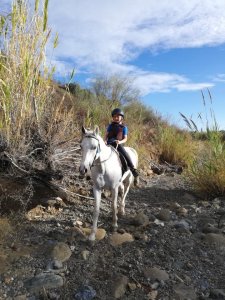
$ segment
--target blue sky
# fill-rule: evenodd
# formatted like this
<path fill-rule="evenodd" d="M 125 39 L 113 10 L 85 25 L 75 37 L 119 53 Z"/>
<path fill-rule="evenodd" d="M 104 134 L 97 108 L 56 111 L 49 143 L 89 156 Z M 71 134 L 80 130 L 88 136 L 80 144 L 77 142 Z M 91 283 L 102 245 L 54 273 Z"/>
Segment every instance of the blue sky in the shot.
<path fill-rule="evenodd" d="M 52 31 L 52 37 L 56 31 L 59 35 L 59 44 L 53 54 L 49 47 L 46 52 L 48 57 L 56 67 L 58 77 L 68 77 L 72 69 L 76 70 L 75 80 L 86 86 L 96 74 L 119 74 L 133 78 L 135 87 L 139 89 L 142 96 L 141 100 L 170 121 L 184 128 L 184 123 L 178 112 L 181 112 L 195 121 L 199 126 L 204 128 L 206 115 L 210 123 L 210 116 L 209 109 L 212 108 L 216 116 L 220 129 L 225 129 L 225 66 L 224 62 L 225 54 L 225 0 L 160 0 L 68 0 L 63 2 L 59 0 L 49 0 L 49 27 Z M 201 90 L 204 94 L 208 109 L 206 112 L 202 99 Z M 11 0 L 2 0 L 0 8 L 5 6 Z M 201 112 L 204 123 L 203 125 L 196 116 Z M 211 92 L 213 104 L 209 100 L 207 89 Z"/>

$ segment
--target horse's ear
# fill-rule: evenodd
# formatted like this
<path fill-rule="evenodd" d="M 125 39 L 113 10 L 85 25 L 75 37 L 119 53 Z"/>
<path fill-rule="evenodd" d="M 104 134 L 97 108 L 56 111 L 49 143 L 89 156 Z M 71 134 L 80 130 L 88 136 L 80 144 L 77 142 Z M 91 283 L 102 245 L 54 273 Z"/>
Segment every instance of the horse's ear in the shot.
<path fill-rule="evenodd" d="M 84 126 L 82 126 L 82 133 L 85 134 L 86 132 L 86 130 Z"/>
<path fill-rule="evenodd" d="M 96 124 L 94 131 L 95 134 L 98 135 L 99 135 L 99 128 Z"/>

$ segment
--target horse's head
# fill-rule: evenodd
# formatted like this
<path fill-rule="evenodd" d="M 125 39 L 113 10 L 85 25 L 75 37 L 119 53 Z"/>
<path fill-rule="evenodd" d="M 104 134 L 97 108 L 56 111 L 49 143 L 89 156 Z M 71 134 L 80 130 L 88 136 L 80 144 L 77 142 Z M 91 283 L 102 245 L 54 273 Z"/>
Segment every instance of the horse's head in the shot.
<path fill-rule="evenodd" d="M 99 151 L 99 141 L 98 136 L 99 132 L 99 128 L 97 126 L 94 130 L 90 130 L 86 129 L 82 126 L 82 140 L 80 146 L 81 144 L 82 156 L 81 163 L 79 169 L 80 173 L 83 175 L 90 169 L 94 162 L 97 158 Z"/>

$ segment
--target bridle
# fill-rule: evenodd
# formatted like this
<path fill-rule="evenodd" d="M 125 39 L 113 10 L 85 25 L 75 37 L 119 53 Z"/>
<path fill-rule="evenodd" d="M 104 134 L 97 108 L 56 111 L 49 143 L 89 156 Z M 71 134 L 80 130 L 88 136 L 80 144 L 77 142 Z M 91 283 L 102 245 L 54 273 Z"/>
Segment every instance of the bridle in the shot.
<path fill-rule="evenodd" d="M 87 134 L 86 136 L 85 134 L 83 138 L 92 138 L 98 141 L 98 145 L 96 151 L 92 164 L 90 165 L 90 169 L 94 166 L 100 165 L 106 161 L 110 158 L 112 153 L 112 149 L 111 148 L 111 152 L 108 158 L 104 160 L 99 162 L 99 163 L 94 164 L 94 162 L 98 159 L 96 158 L 99 153 L 100 155 L 100 151 L 101 152 L 99 139 L 94 135 L 90 134 Z"/>

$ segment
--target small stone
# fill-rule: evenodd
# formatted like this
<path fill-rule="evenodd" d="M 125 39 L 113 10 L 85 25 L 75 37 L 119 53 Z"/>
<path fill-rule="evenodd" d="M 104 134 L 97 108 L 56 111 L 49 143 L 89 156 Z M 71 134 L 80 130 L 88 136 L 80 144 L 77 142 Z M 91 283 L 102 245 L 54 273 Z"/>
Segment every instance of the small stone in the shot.
<path fill-rule="evenodd" d="M 59 261 L 64 262 L 68 260 L 72 254 L 70 247 L 66 244 L 62 242 L 58 242 L 53 248 L 51 255 L 52 256 L 54 260 L 58 260 Z"/>
<path fill-rule="evenodd" d="M 12 277 L 8 277 L 8 276 L 4 278 L 4 283 L 8 285 L 12 283 L 13 279 Z"/>
<path fill-rule="evenodd" d="M 206 233 L 205 240 L 206 242 L 211 245 L 214 246 L 219 249 L 225 249 L 225 239 L 224 235 L 220 234 L 212 233 L 208 233 L 207 235 Z"/>
<path fill-rule="evenodd" d="M 153 300 L 157 299 L 158 291 L 157 290 L 153 290 L 149 293 L 148 293 L 147 297 L 149 297 L 147 299 L 149 300 Z"/>
<path fill-rule="evenodd" d="M 154 222 L 154 224 L 159 225 L 163 227 L 164 227 L 165 223 L 164 225 L 164 222 L 157 219 L 155 219 Z"/>
<path fill-rule="evenodd" d="M 139 240 L 148 241 L 149 241 L 149 239 L 147 235 L 145 233 L 135 232 L 134 235 L 135 239 Z"/>
<path fill-rule="evenodd" d="M 173 202 L 172 204 L 171 202 L 170 209 L 174 211 L 180 208 L 181 207 L 179 203 L 175 202 Z"/>
<path fill-rule="evenodd" d="M 161 210 L 157 216 L 156 216 L 159 220 L 164 221 L 169 221 L 170 219 L 170 210 L 168 209 L 161 209 Z"/>
<path fill-rule="evenodd" d="M 55 274 L 47 273 L 42 273 L 30 279 L 25 282 L 25 286 L 29 291 L 33 291 L 34 292 L 42 290 L 44 287 L 45 289 L 52 288 L 57 288 L 63 286 L 63 278 L 60 276 Z"/>
<path fill-rule="evenodd" d="M 56 269 L 61 269 L 63 266 L 62 262 L 58 260 L 54 260 L 53 264 L 53 268 Z"/>
<path fill-rule="evenodd" d="M 120 234 L 116 232 L 117 233 L 113 233 L 113 234 L 110 238 L 110 244 L 113 246 L 118 246 L 126 242 L 133 242 L 134 240 L 133 236 L 132 235 L 128 233 Z"/>
<path fill-rule="evenodd" d="M 146 175 L 149 176 L 153 175 L 154 173 L 152 169 L 148 169 L 146 172 Z"/>
<path fill-rule="evenodd" d="M 214 226 L 210 224 L 205 224 L 202 229 L 202 232 L 205 233 L 219 233 L 220 230 Z"/>
<path fill-rule="evenodd" d="M 110 197 L 111 195 L 111 191 L 107 190 L 106 190 L 102 192 L 102 197 L 106 199 Z"/>
<path fill-rule="evenodd" d="M 137 226 L 147 226 L 149 224 L 149 220 L 148 216 L 143 213 L 144 212 L 140 212 L 137 214 L 131 219 L 130 224 Z"/>
<path fill-rule="evenodd" d="M 96 292 L 92 287 L 88 285 L 83 285 L 85 286 L 80 287 L 75 295 L 75 299 L 78 300 L 91 300 L 96 297 Z"/>
<path fill-rule="evenodd" d="M 84 260 L 87 260 L 90 254 L 90 251 L 86 250 L 82 251 L 81 253 Z"/>
<path fill-rule="evenodd" d="M 161 284 L 157 281 L 155 281 L 155 282 L 151 284 L 151 289 L 154 290 L 158 289 L 160 285 Z"/>
<path fill-rule="evenodd" d="M 128 283 L 128 286 L 131 291 L 135 290 L 137 287 L 138 286 L 134 283 Z"/>
<path fill-rule="evenodd" d="M 104 239 L 106 235 L 106 233 L 105 229 L 102 228 L 98 228 L 96 232 L 96 240 L 99 240 L 97 241 Z M 91 228 L 82 228 L 83 233 L 87 236 L 89 236 L 91 233 Z"/>
<path fill-rule="evenodd" d="M 211 205 L 208 201 L 204 201 L 204 200 L 200 202 L 200 205 L 206 208 L 206 207 L 210 207 Z"/>
<path fill-rule="evenodd" d="M 115 299 L 118 299 L 124 295 L 126 291 L 126 288 L 128 284 L 128 277 L 121 275 L 123 276 L 118 276 L 113 283 L 112 288 L 112 293 Z"/>
<path fill-rule="evenodd" d="M 223 289 L 214 289 L 210 291 L 210 297 L 213 299 L 224 300 L 225 298 L 225 290 Z"/>
<path fill-rule="evenodd" d="M 83 222 L 79 220 L 76 220 L 74 225 L 80 227 L 83 225 Z"/>
<path fill-rule="evenodd" d="M 154 268 L 149 268 L 144 270 L 144 274 L 146 278 L 150 278 L 149 279 L 154 281 L 155 280 L 161 281 L 161 280 L 165 281 L 169 279 L 169 276 L 167 272 L 156 267 L 152 267 Z"/>
<path fill-rule="evenodd" d="M 186 216 L 188 214 L 188 210 L 186 209 L 187 208 L 181 207 L 176 210 L 176 214 L 180 216 Z"/>
<path fill-rule="evenodd" d="M 79 194 L 85 196 L 89 195 L 88 194 L 88 191 L 86 189 L 82 188 L 81 187 L 78 191 Z"/>
<path fill-rule="evenodd" d="M 186 286 L 186 285 L 182 283 L 178 283 L 174 288 L 174 290 L 175 298 L 172 299 L 181 300 L 196 300 L 197 298 L 196 294 L 193 287 L 191 286 Z"/>
<path fill-rule="evenodd" d="M 174 223 L 174 227 L 179 230 L 183 230 L 182 229 L 187 231 L 190 230 L 191 227 L 190 227 L 189 223 L 185 220 L 180 220 L 182 221 L 178 221 Z"/>
<path fill-rule="evenodd" d="M 216 207 L 221 205 L 221 201 L 224 201 L 223 197 L 216 197 L 218 198 L 214 198 L 212 201 L 213 206 Z"/>
<path fill-rule="evenodd" d="M 189 193 L 185 193 L 183 196 L 183 198 L 187 203 L 190 202 L 196 202 L 196 197 L 193 195 Z"/>

